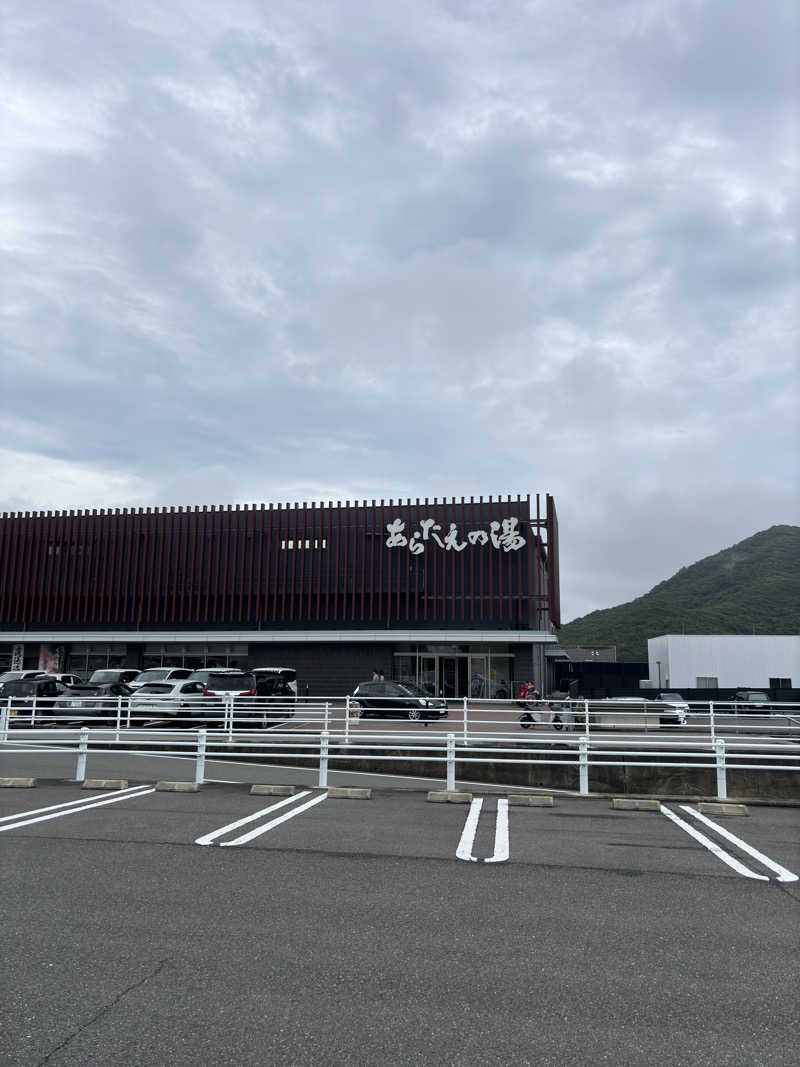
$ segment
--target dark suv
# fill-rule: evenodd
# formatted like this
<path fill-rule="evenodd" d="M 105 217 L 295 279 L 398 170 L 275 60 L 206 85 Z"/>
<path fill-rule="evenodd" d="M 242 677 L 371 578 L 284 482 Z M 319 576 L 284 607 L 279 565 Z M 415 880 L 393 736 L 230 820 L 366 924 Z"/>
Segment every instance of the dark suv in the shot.
<path fill-rule="evenodd" d="M 423 689 L 414 682 L 370 681 L 361 683 L 355 688 L 350 705 L 353 710 L 360 711 L 362 715 L 368 714 L 396 718 L 403 717 L 413 721 L 437 719 L 448 715 L 447 703 L 443 699 L 432 697 Z"/>
<path fill-rule="evenodd" d="M 9 705 L 9 718 L 24 719 L 33 722 L 36 714 L 52 715 L 53 708 L 58 697 L 62 694 L 69 692 L 69 687 L 54 679 L 43 676 L 38 678 L 18 679 L 5 682 L 1 698 L 3 705 Z"/>

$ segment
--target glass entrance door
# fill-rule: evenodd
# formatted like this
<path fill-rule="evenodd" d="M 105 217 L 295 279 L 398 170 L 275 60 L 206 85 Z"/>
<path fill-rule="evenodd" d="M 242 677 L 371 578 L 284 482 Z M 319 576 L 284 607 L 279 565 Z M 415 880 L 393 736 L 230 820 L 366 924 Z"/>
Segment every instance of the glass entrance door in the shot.
<path fill-rule="evenodd" d="M 455 698 L 468 695 L 468 656 L 464 655 L 456 656 L 439 656 L 440 695 L 445 698 Z"/>
<path fill-rule="evenodd" d="M 486 655 L 476 655 L 470 655 L 470 682 L 469 695 L 473 698 L 479 698 L 487 696 L 489 685 L 488 658 Z"/>
<path fill-rule="evenodd" d="M 419 659 L 419 674 L 418 683 L 428 695 L 435 696 L 439 693 L 439 688 L 437 668 L 437 657 L 433 655 L 421 655 Z"/>

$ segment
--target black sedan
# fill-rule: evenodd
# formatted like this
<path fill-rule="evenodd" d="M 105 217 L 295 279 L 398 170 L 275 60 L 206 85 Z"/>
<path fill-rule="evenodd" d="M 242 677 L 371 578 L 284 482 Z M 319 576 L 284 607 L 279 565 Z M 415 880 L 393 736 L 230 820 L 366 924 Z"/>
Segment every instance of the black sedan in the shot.
<path fill-rule="evenodd" d="M 363 715 L 371 715 L 395 718 L 403 717 L 413 721 L 438 719 L 448 715 L 446 700 L 429 696 L 422 688 L 412 682 L 371 681 L 360 683 L 352 693 L 350 708 Z"/>

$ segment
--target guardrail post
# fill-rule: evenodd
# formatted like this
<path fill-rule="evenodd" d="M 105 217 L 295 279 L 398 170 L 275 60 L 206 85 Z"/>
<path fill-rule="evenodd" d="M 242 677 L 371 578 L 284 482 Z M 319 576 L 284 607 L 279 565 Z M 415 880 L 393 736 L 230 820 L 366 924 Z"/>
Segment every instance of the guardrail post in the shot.
<path fill-rule="evenodd" d="M 11 697 L 0 707 L 0 738 L 3 742 L 7 741 L 9 724 Z"/>
<path fill-rule="evenodd" d="M 119 694 L 117 701 L 116 731 L 115 736 L 115 742 L 119 743 L 120 739 L 120 734 L 122 710 L 122 703 L 123 697 Z"/>
<path fill-rule="evenodd" d="M 465 695 L 463 699 L 463 742 L 466 746 L 468 743 L 468 699 Z"/>
<path fill-rule="evenodd" d="M 32 698 L 31 713 L 31 720 L 30 724 L 33 729 L 35 723 L 36 709 L 36 702 L 37 700 L 36 693 L 34 693 Z"/>
<path fill-rule="evenodd" d="M 717 798 L 723 800 L 727 798 L 726 767 L 725 756 L 725 740 L 722 738 L 718 738 L 713 741 L 716 754 L 717 788 Z"/>
<path fill-rule="evenodd" d="M 584 713 L 585 733 L 588 738 L 590 731 L 589 701 L 586 698 L 584 701 Z"/>
<path fill-rule="evenodd" d="M 715 740 L 715 720 L 714 705 L 713 701 L 709 703 L 709 717 L 710 733 L 711 741 L 714 742 Z"/>
<path fill-rule="evenodd" d="M 233 737 L 234 701 L 232 697 L 226 698 L 226 708 L 225 713 L 226 723 L 226 727 L 228 734 L 228 744 L 232 743 Z"/>
<path fill-rule="evenodd" d="M 325 732 L 329 732 L 329 718 L 330 704 L 326 700 L 324 710 L 324 726 L 323 728 Z"/>
<path fill-rule="evenodd" d="M 579 738 L 579 791 L 581 795 L 588 795 L 589 791 L 588 784 L 588 738 L 583 736 Z"/>
<path fill-rule="evenodd" d="M 131 719 L 131 698 L 127 696 L 126 701 L 126 728 L 130 729 Z"/>
<path fill-rule="evenodd" d="M 350 697 L 349 693 L 346 697 L 345 714 L 345 729 L 344 744 L 350 744 L 349 735 L 350 706 Z"/>
<path fill-rule="evenodd" d="M 328 758 L 329 734 L 327 729 L 321 732 L 320 739 L 320 756 L 319 779 L 318 784 L 320 789 L 327 789 L 328 783 Z"/>
<path fill-rule="evenodd" d="M 451 792 L 455 791 L 455 737 L 454 733 L 447 733 L 446 766 L 446 787 L 447 791 Z"/>
<path fill-rule="evenodd" d="M 202 785 L 204 781 L 204 773 L 206 752 L 207 736 L 207 731 L 205 727 L 198 730 L 195 772 L 195 784 Z"/>
<path fill-rule="evenodd" d="M 86 776 L 86 765 L 88 748 L 89 728 L 85 726 L 80 729 L 80 733 L 77 764 L 76 767 L 76 781 L 83 782 Z"/>

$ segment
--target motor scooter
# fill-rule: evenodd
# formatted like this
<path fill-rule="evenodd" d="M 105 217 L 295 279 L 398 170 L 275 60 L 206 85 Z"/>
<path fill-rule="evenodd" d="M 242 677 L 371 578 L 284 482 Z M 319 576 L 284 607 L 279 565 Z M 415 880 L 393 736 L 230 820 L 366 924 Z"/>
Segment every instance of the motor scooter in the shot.
<path fill-rule="evenodd" d="M 527 729 L 538 723 L 551 726 L 554 730 L 559 731 L 566 729 L 566 725 L 560 715 L 552 704 L 548 704 L 541 707 L 540 711 L 526 712 L 520 716 L 519 721 L 520 725 L 523 729 Z"/>

